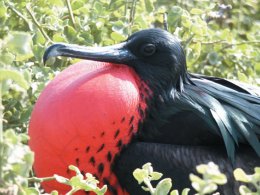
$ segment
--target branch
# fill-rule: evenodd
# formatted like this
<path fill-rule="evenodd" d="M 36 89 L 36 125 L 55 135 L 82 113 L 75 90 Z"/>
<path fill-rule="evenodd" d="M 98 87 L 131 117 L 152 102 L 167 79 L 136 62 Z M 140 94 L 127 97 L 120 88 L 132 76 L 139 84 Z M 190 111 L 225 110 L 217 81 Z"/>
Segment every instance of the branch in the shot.
<path fill-rule="evenodd" d="M 135 12 L 136 8 L 136 4 L 137 0 L 133 0 L 132 3 L 130 11 L 129 21 L 128 32 L 129 35 L 129 31 L 130 31 L 132 26 L 134 22 Z"/>
<path fill-rule="evenodd" d="M 0 82 L 0 178 L 2 178 L 2 174 L 3 162 L 2 164 L 3 158 L 3 113 L 4 107 L 2 103 L 2 82 Z M 0 181 L 1 183 L 1 179 Z"/>
<path fill-rule="evenodd" d="M 218 51 L 222 51 L 233 46 L 241 45 L 245 44 L 260 45 L 260 41 L 247 41 L 235 43 L 229 43 L 225 40 L 218 40 L 210 42 L 205 42 L 197 40 L 193 40 L 190 42 L 195 43 L 200 43 L 204 45 L 209 45 L 221 43 L 225 44 L 227 44 Z"/>
<path fill-rule="evenodd" d="M 40 182 L 55 180 L 56 179 L 53 175 L 52 177 L 48 177 L 42 178 L 34 177 L 28 178 L 28 182 L 33 182 L 42 183 Z"/>
<path fill-rule="evenodd" d="M 28 5 L 27 4 L 26 9 L 27 11 L 31 17 L 33 22 L 38 28 L 44 37 L 47 41 L 52 42 L 52 40 L 50 38 L 39 23 L 36 19 L 34 15 L 30 9 Z"/>
<path fill-rule="evenodd" d="M 163 22 L 164 30 L 169 31 L 168 24 L 168 16 L 167 18 L 168 13 L 166 12 L 164 13 L 163 14 Z"/>
<path fill-rule="evenodd" d="M 260 41 L 246 41 L 237 43 L 228 44 L 224 47 L 221 49 L 221 51 L 231 47 L 233 46 L 246 44 L 259 45 L 260 45 Z"/>
<path fill-rule="evenodd" d="M 76 28 L 74 15 L 73 14 L 72 8 L 70 2 L 70 0 L 66 0 L 66 4 L 68 9 L 71 21 L 74 28 L 75 29 Z"/>
<path fill-rule="evenodd" d="M 6 2 L 7 5 L 11 10 L 12 11 L 19 17 L 25 21 L 28 26 L 29 30 L 32 31 L 33 30 L 31 25 L 27 18 L 21 13 L 17 10 L 14 8 L 15 7 L 10 4 L 11 3 Z"/>
<path fill-rule="evenodd" d="M 227 41 L 225 40 L 218 40 L 210 42 L 205 42 L 197 40 L 192 40 L 192 43 L 200 43 L 204 45 L 208 45 L 220 43 L 227 43 Z"/>

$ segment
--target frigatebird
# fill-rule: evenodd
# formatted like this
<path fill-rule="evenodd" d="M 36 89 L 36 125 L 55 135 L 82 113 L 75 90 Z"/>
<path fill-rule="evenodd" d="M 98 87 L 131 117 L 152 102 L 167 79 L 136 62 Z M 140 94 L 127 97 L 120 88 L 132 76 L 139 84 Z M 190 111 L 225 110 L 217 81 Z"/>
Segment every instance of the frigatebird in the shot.
<path fill-rule="evenodd" d="M 253 90 L 225 79 L 190 73 L 187 71 L 185 54 L 179 40 L 169 32 L 159 29 L 147 29 L 132 34 L 126 41 L 112 46 L 98 47 L 87 47 L 61 43 L 54 44 L 47 49 L 44 55 L 44 62 L 51 57 L 63 56 L 110 63 L 128 67 L 137 75 L 140 89 L 140 97 L 146 106 L 137 108 L 139 116 L 138 127 L 128 143 L 124 143 L 122 148 L 115 156 L 111 165 L 111 170 L 116 176 L 122 188 L 132 195 L 146 194 L 133 178 L 132 173 L 135 168 L 140 167 L 147 162 L 151 162 L 156 170 L 162 172 L 164 176 L 172 178 L 174 188 L 181 189 L 190 186 L 189 173 L 194 172 L 196 165 L 212 161 L 219 165 L 220 169 L 228 176 L 228 183 L 218 190 L 223 194 L 236 194 L 238 185 L 232 176 L 233 169 L 240 166 L 247 172 L 251 172 L 255 166 L 260 166 L 260 145 L 259 141 L 260 129 L 260 96 Z M 104 183 L 108 184 L 111 194 L 119 194 L 118 188 L 103 179 Z M 254 89 L 259 90 L 256 86 Z"/>

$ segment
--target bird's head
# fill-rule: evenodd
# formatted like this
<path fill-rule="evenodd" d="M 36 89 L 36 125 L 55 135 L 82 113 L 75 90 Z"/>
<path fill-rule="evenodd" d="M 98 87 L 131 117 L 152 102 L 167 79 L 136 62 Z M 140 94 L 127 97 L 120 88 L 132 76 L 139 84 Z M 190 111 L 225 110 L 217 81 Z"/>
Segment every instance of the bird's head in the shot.
<path fill-rule="evenodd" d="M 100 47 L 88 47 L 59 43 L 50 46 L 46 51 L 44 57 L 45 62 L 49 57 L 62 56 L 84 59 L 107 62 L 118 64 L 124 64 L 133 68 L 143 81 L 148 84 L 150 88 L 154 91 L 162 89 L 165 90 L 174 88 L 178 88 L 181 82 L 186 79 L 186 61 L 184 52 L 178 39 L 168 32 L 160 29 L 146 29 L 132 34 L 126 41 L 112 46 Z"/>

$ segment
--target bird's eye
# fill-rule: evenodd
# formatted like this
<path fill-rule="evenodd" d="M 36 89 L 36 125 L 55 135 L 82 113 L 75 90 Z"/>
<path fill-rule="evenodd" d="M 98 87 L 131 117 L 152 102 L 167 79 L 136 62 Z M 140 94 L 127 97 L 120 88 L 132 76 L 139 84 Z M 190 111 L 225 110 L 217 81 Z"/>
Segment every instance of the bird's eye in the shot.
<path fill-rule="evenodd" d="M 156 48 L 154 44 L 146 44 L 141 47 L 141 51 L 144 56 L 150 56 L 154 54 L 156 50 Z"/>

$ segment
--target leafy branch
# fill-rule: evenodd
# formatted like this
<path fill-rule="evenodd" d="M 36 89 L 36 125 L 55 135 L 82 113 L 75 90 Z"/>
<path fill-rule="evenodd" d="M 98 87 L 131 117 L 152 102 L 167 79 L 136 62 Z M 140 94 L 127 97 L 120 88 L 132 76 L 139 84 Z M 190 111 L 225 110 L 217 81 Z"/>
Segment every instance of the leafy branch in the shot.
<path fill-rule="evenodd" d="M 52 43 L 52 41 L 43 28 L 39 22 L 38 22 L 29 6 L 28 4 L 26 7 L 26 9 L 27 11 L 31 17 L 34 24 L 35 24 L 42 34 L 47 41 Z"/>
<path fill-rule="evenodd" d="M 67 195 L 71 195 L 80 190 L 82 190 L 88 192 L 94 192 L 98 195 L 104 195 L 107 190 L 107 186 L 105 185 L 101 188 L 98 187 L 99 182 L 92 174 L 88 173 L 84 174 L 86 175 L 81 174 L 80 170 L 76 167 L 70 164 L 69 169 L 75 172 L 76 174 L 76 176 L 74 176 L 69 179 L 62 176 L 56 175 L 56 174 L 52 177 L 39 178 L 35 177 L 29 178 L 28 181 L 33 182 L 41 182 L 55 180 L 60 183 L 67 185 L 71 187 L 71 190 L 65 194 Z M 83 178 L 86 177 L 86 179 Z M 55 192 L 56 191 L 52 192 L 55 193 Z"/>
<path fill-rule="evenodd" d="M 73 12 L 71 7 L 70 0 L 66 0 L 66 4 L 69 12 L 70 18 L 71 21 L 74 28 L 76 28 L 76 25 Z"/>
<path fill-rule="evenodd" d="M 215 193 L 219 185 L 225 185 L 227 182 L 227 177 L 222 173 L 220 171 L 218 166 L 212 162 L 207 163 L 209 164 L 202 164 L 197 166 L 196 169 L 199 174 L 202 176 L 200 177 L 194 174 L 190 174 L 190 178 L 193 188 L 197 191 L 197 195 L 203 195 Z M 137 180 L 138 184 L 145 184 L 145 186 L 141 186 L 144 191 L 150 192 L 151 195 L 166 195 L 170 193 L 170 195 L 179 195 L 178 190 L 174 190 L 170 191 L 172 187 L 172 182 L 170 178 L 161 179 L 163 175 L 159 172 L 154 171 L 151 163 L 147 163 L 140 168 L 137 168 L 133 173 L 134 178 Z M 244 183 L 251 184 L 255 187 L 256 191 L 253 191 L 244 185 L 240 185 L 239 191 L 241 195 L 256 194 L 260 194 L 260 167 L 255 168 L 255 173 L 251 175 L 247 175 L 243 170 L 239 168 L 234 171 L 234 176 L 236 180 Z M 188 195 L 190 189 L 186 188 L 180 193 L 183 195 Z M 157 187 L 152 187 L 151 181 L 157 181 L 160 180 L 156 186 Z"/>
<path fill-rule="evenodd" d="M 5 2 L 10 9 L 19 17 L 23 20 L 24 20 L 26 24 L 27 24 L 30 31 L 34 30 L 33 29 L 31 24 L 27 18 L 20 12 L 16 9 L 15 8 L 15 7 L 8 2 Z"/>

